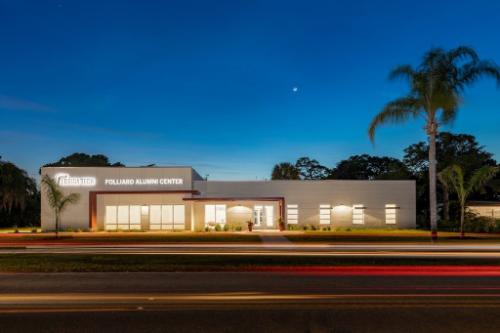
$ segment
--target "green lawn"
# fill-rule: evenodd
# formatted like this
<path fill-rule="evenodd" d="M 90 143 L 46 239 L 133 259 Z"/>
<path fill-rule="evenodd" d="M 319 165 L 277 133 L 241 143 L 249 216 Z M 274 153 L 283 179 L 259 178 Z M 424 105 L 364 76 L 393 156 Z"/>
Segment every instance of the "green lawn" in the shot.
<path fill-rule="evenodd" d="M 183 243 L 198 242 L 216 243 L 239 242 L 260 242 L 261 240 L 258 234 L 244 233 L 218 232 L 176 232 L 166 233 L 150 232 L 97 232 L 93 233 L 87 232 L 62 232 L 57 240 L 53 233 L 21 234 L 6 234 L 0 235 L 0 245 L 16 242 L 49 242 L 54 241 L 66 243 L 86 242 L 91 243 Z"/>
<path fill-rule="evenodd" d="M 284 234 L 290 241 L 299 243 L 306 242 L 330 243 L 343 242 L 421 242 L 430 242 L 430 232 L 423 230 L 408 230 L 386 229 L 358 229 L 347 231 L 348 230 L 328 231 L 329 232 L 321 231 L 289 232 Z M 453 232 L 439 232 L 439 242 L 500 242 L 500 234 L 486 233 L 467 233 L 464 240 L 460 239 L 459 233 Z"/>
<path fill-rule="evenodd" d="M 467 265 L 500 265 L 498 259 L 458 259 L 446 258 L 437 260 L 430 258 L 415 259 L 403 258 L 321 257 L 297 256 L 299 257 L 269 256 L 252 257 L 248 256 L 212 256 L 178 255 L 80 255 L 58 254 L 18 254 L 14 255 L 0 255 L 0 272 L 140 272 L 202 271 L 249 270 L 272 266 L 335 266 L 358 265 Z"/>

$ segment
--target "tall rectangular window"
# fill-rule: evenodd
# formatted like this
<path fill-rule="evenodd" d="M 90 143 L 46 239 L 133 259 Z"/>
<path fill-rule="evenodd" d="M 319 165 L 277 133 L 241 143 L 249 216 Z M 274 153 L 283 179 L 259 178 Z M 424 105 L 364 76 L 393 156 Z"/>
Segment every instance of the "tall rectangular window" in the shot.
<path fill-rule="evenodd" d="M 117 228 L 117 206 L 105 206 L 105 230 L 116 230 Z"/>
<path fill-rule="evenodd" d="M 161 206 L 159 205 L 151 205 L 149 208 L 149 214 L 150 230 L 160 230 L 161 228 L 161 218 L 162 214 L 161 213 Z"/>
<path fill-rule="evenodd" d="M 176 230 L 184 230 L 185 228 L 185 210 L 184 205 L 174 205 L 173 208 L 173 229 Z"/>
<path fill-rule="evenodd" d="M 127 205 L 120 205 L 122 206 L 118 206 L 118 213 L 117 217 L 118 223 L 118 229 L 124 230 L 128 230 L 129 228 L 129 206 Z"/>
<path fill-rule="evenodd" d="M 162 209 L 161 228 L 163 230 L 170 230 L 172 229 L 173 221 L 173 206 L 171 205 L 162 205 L 161 208 Z"/>
<path fill-rule="evenodd" d="M 354 204 L 352 210 L 352 223 L 355 224 L 364 224 L 364 210 L 365 208 L 363 204 Z"/>
<path fill-rule="evenodd" d="M 331 205 L 329 204 L 320 204 L 319 209 L 320 224 L 323 225 L 330 225 L 331 221 Z"/>
<path fill-rule="evenodd" d="M 298 205 L 296 204 L 290 204 L 288 205 L 287 206 L 287 224 L 298 224 L 299 214 Z"/>
<path fill-rule="evenodd" d="M 385 220 L 386 224 L 396 224 L 397 220 L 397 210 L 398 208 L 396 204 L 386 204 L 385 207 Z"/>
<path fill-rule="evenodd" d="M 140 230 L 141 228 L 141 206 L 137 205 L 131 205 L 129 208 L 129 214 L 130 218 L 129 222 L 130 224 L 129 229 L 132 230 Z"/>
<path fill-rule="evenodd" d="M 205 225 L 211 225 L 220 224 L 222 225 L 226 223 L 226 204 L 216 205 L 208 204 L 210 205 L 205 205 Z"/>

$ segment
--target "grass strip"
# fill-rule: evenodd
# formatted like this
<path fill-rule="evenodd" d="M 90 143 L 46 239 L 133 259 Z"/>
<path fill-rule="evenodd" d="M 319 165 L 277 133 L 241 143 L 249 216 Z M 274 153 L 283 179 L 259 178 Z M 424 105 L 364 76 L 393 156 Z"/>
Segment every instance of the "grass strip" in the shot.
<path fill-rule="evenodd" d="M 108 254 L 104 255 L 68 254 L 5 254 L 0 256 L 0 272 L 164 272 L 187 271 L 216 271 L 239 270 L 250 270 L 261 267 L 272 266 L 338 266 L 361 265 L 491 265 L 500 265 L 500 260 L 491 258 L 445 258 L 441 259 L 429 258 L 386 258 L 378 257 L 374 258 L 362 257 L 324 257 L 296 256 L 292 257 L 276 256 L 240 256 L 156 255 L 122 255 Z"/>
<path fill-rule="evenodd" d="M 177 234 L 173 233 L 169 234 L 146 234 L 109 233 L 107 234 L 86 234 L 62 235 L 56 239 L 52 234 L 29 235 L 25 235 L 14 237 L 0 237 L 0 244 L 4 243 L 23 242 L 46 242 L 69 243 L 80 243 L 84 242 L 99 243 L 189 243 L 232 243 L 230 242 L 260 243 L 262 238 L 257 234 L 225 234 L 209 233 L 203 234 L 193 233 L 191 234 L 187 233 Z"/>

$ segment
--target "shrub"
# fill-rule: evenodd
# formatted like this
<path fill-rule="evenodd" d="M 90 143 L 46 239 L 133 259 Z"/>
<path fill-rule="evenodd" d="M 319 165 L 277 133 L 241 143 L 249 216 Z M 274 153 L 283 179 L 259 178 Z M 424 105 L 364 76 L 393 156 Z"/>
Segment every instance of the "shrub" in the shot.
<path fill-rule="evenodd" d="M 228 224 L 224 224 L 223 229 L 225 232 L 229 231 L 230 230 L 230 226 Z"/>
<path fill-rule="evenodd" d="M 214 229 L 218 232 L 222 230 L 221 226 L 219 225 L 221 224 L 216 224 Z"/>
<path fill-rule="evenodd" d="M 288 225 L 287 226 L 288 230 L 294 231 L 299 230 L 299 226 L 294 224 L 290 224 Z"/>
<path fill-rule="evenodd" d="M 242 231 L 242 226 L 239 226 L 239 225 L 235 227 L 235 231 Z"/>
<path fill-rule="evenodd" d="M 210 229 L 207 225 L 204 229 L 205 232 L 209 232 L 210 230 Z"/>
<path fill-rule="evenodd" d="M 500 232 L 500 219 L 493 220 L 492 218 L 481 216 L 475 216 L 466 220 L 464 224 L 464 228 L 466 232 Z"/>

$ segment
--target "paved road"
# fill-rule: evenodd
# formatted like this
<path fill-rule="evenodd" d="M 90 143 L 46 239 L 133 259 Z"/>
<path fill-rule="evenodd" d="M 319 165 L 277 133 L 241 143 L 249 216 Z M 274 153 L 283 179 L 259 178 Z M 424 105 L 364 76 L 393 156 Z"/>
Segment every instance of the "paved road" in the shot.
<path fill-rule="evenodd" d="M 125 244 L 49 244 L 8 246 L 0 248 L 0 254 L 19 254 L 23 253 L 30 254 L 162 254 L 166 255 L 177 254 L 202 255 L 239 255 L 246 256 L 271 255 L 294 256 L 347 256 L 400 257 L 421 257 L 444 258 L 448 257 L 463 258 L 500 258 L 500 245 L 468 244 L 464 245 L 460 244 L 455 245 L 445 244 L 308 244 L 297 244 L 282 242 L 257 244 L 253 243 L 241 244 L 202 244 L 198 243 L 186 244 L 137 244 L 133 245 Z"/>
<path fill-rule="evenodd" d="M 428 276 L 398 276 L 389 274 L 385 276 L 318 274 L 299 271 L 275 272 L 131 273 L 82 273 L 0 274 L 0 326 L 2 332 L 244 332 L 427 332 L 431 330 L 442 332 L 497 332 L 500 325 L 500 277 Z"/>

